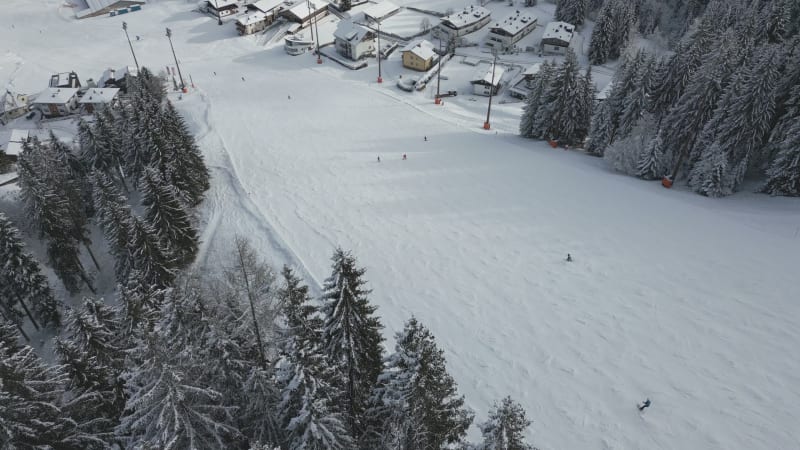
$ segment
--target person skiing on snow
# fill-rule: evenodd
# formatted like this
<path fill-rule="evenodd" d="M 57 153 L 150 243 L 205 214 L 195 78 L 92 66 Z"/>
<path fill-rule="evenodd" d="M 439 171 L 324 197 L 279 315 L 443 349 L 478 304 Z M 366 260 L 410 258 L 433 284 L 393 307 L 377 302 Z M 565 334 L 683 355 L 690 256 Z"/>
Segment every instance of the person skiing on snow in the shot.
<path fill-rule="evenodd" d="M 572 262 L 573 260 L 570 253 L 568 253 L 566 259 L 567 262 Z"/>
<path fill-rule="evenodd" d="M 377 158 L 377 162 L 380 163 L 381 161 L 381 159 L 379 155 Z"/>
<path fill-rule="evenodd" d="M 407 159 L 407 155 L 404 153 L 402 157 L 403 160 L 406 160 Z"/>
<path fill-rule="evenodd" d="M 427 141 L 427 136 L 424 136 L 424 141 Z"/>
<path fill-rule="evenodd" d="M 647 408 L 651 405 L 651 402 L 648 397 L 644 402 L 637 406 L 640 411 L 642 411 Z"/>

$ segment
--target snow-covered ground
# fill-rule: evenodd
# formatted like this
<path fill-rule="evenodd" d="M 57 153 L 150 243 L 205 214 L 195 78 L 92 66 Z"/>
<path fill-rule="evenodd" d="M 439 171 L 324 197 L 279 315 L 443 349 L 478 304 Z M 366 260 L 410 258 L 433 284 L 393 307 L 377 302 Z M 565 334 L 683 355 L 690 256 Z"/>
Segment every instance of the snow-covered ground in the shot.
<path fill-rule="evenodd" d="M 158 69 L 174 63 L 163 29 L 170 26 L 184 76 L 191 75 L 197 89 L 175 102 L 196 131 L 215 180 L 203 208 L 203 263 L 213 268 L 230 249 L 234 234 L 249 236 L 268 260 L 296 265 L 314 285 L 328 275 L 328 259 L 335 245 L 352 250 L 366 271 L 391 348 L 393 334 L 411 314 L 430 327 L 447 355 L 449 368 L 481 421 L 494 400 L 510 394 L 524 405 L 533 421 L 530 440 L 541 449 L 795 449 L 800 447 L 800 375 L 797 287 L 797 265 L 800 252 L 800 201 L 746 193 L 715 200 L 614 174 L 600 160 L 516 137 L 521 104 L 494 101 L 489 132 L 482 130 L 487 98 L 462 94 L 457 58 L 448 64 L 460 94 L 435 107 L 431 91 L 406 93 L 394 86 L 401 67 L 386 63 L 385 84 L 375 84 L 376 66 L 353 72 L 329 61 L 317 66 L 312 55 L 289 57 L 278 43 L 264 48 L 257 39 L 238 38 L 231 23 L 219 28 L 214 20 L 191 10 L 195 2 L 156 0 L 142 11 L 119 17 L 74 21 L 60 0 L 6 0 L 6 12 L 0 18 L 0 81 L 23 93 L 44 90 L 51 73 L 76 70 L 83 79 L 132 62 L 120 23 L 127 21 L 139 62 Z M 654 405 L 642 415 L 634 405 L 649 395 Z"/>

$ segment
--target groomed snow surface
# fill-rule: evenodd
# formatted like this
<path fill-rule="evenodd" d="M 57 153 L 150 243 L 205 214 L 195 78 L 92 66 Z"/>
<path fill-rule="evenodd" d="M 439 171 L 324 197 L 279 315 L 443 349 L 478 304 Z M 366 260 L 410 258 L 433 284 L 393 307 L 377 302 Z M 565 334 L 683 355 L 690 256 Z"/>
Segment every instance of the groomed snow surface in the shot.
<path fill-rule="evenodd" d="M 173 64 L 163 28 L 170 26 L 184 76 L 192 75 L 196 88 L 175 103 L 190 121 L 213 172 L 213 185 L 201 212 L 204 225 L 202 263 L 213 269 L 230 250 L 234 234 L 248 236 L 271 262 L 295 264 L 312 285 L 328 275 L 330 254 L 336 245 L 352 250 L 366 271 L 391 349 L 395 333 L 412 314 L 432 329 L 446 353 L 449 368 L 480 422 L 495 400 L 509 394 L 522 403 L 531 419 L 530 442 L 543 449 L 800 449 L 800 375 L 797 280 L 800 245 L 800 202 L 747 193 L 716 200 L 614 174 L 600 160 L 515 136 L 521 103 L 493 104 L 491 132 L 482 130 L 487 99 L 461 93 L 435 107 L 431 90 L 406 94 L 395 87 L 397 64 L 386 62 L 383 85 L 375 84 L 375 66 L 354 73 L 330 61 L 318 66 L 313 55 L 289 57 L 279 43 L 263 48 L 256 39 L 237 37 L 232 23 L 220 28 L 212 18 L 192 11 L 193 2 L 158 0 L 135 14 L 75 21 L 60 1 L 8 0 L 0 21 L 0 79 L 22 93 L 44 90 L 51 73 L 76 70 L 84 79 L 131 62 L 120 24 L 126 19 L 140 63 L 158 69 Z M 635 403 L 650 397 L 653 406 L 641 415 Z"/>

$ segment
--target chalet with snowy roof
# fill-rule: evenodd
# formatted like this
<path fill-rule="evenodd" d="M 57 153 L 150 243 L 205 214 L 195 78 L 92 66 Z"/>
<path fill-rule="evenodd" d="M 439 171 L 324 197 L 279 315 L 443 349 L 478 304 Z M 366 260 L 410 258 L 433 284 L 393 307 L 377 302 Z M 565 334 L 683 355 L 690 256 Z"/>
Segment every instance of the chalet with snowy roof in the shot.
<path fill-rule="evenodd" d="M 501 22 L 497 22 L 491 24 L 486 44 L 491 47 L 503 50 L 509 50 L 519 41 L 533 31 L 537 25 L 538 21 L 537 16 L 527 12 L 521 12 L 517 9 L 516 13 L 509 16 Z"/>
<path fill-rule="evenodd" d="M 48 86 L 51 88 L 80 88 L 81 86 L 78 76 L 73 70 L 72 72 L 68 72 L 53 74 L 50 79 Z"/>
<path fill-rule="evenodd" d="M 67 115 L 74 113 L 77 109 L 79 88 L 48 88 L 40 93 L 31 104 L 32 108 L 39 110 L 45 118 L 55 117 Z"/>
<path fill-rule="evenodd" d="M 493 65 L 489 65 L 488 70 L 482 70 L 478 71 L 470 82 L 473 86 L 474 94 L 483 96 L 496 95 L 499 91 L 501 84 L 501 80 L 505 71 L 502 66 L 496 66 L 493 70 Z"/>
<path fill-rule="evenodd" d="M 491 11 L 483 7 L 472 5 L 462 11 L 441 18 L 441 22 L 434 28 L 433 32 L 434 36 L 448 40 L 463 36 L 481 29 L 491 21 Z"/>
<path fill-rule="evenodd" d="M 312 23 L 312 20 L 318 20 L 326 16 L 329 12 L 328 7 L 330 3 L 325 0 L 312 0 L 308 2 L 304 1 L 299 1 L 289 8 L 280 13 L 284 17 L 288 20 L 300 24 L 300 28 L 304 28 Z"/>
<path fill-rule="evenodd" d="M 27 95 L 14 93 L 7 89 L 0 99 L 0 124 L 5 124 L 14 119 L 26 114 L 29 110 L 29 100 Z"/>
<path fill-rule="evenodd" d="M 393 15 L 400 11 L 400 7 L 389 1 L 386 0 L 369 6 L 363 12 L 366 18 L 373 21 L 380 21 Z"/>
<path fill-rule="evenodd" d="M 118 88 L 123 92 L 127 92 L 127 85 L 128 77 L 136 77 L 138 74 L 136 67 L 130 66 L 124 66 L 119 69 L 111 69 L 113 68 L 106 69 L 96 83 L 96 87 L 103 88 Z"/>
<path fill-rule="evenodd" d="M 343 20 L 339 24 L 334 34 L 334 40 L 336 51 L 340 54 L 352 60 L 358 60 L 369 54 L 374 54 L 375 50 L 375 33 L 371 30 L 365 27 L 352 22 Z"/>
<path fill-rule="evenodd" d="M 71 3 L 79 7 L 75 15 L 79 19 L 94 17 L 104 15 L 115 15 L 137 10 L 141 9 L 142 5 L 146 4 L 146 0 L 71 0 Z"/>
<path fill-rule="evenodd" d="M 90 114 L 96 111 L 101 110 L 105 107 L 116 107 L 119 102 L 118 96 L 120 89 L 118 88 L 90 88 L 83 95 L 78 102 L 85 112 Z"/>
<path fill-rule="evenodd" d="M 239 6 L 237 0 L 206 0 L 206 8 L 209 13 L 215 16 L 220 17 L 225 17 L 239 12 Z"/>
<path fill-rule="evenodd" d="M 404 67 L 419 71 L 426 71 L 430 69 L 436 58 L 436 54 L 434 51 L 434 45 L 430 42 L 426 40 L 416 40 L 408 44 L 402 51 L 402 62 Z"/>
<path fill-rule="evenodd" d="M 541 48 L 544 53 L 565 54 L 572 40 L 575 28 L 573 25 L 565 22 L 549 22 L 546 27 L 541 42 Z"/>

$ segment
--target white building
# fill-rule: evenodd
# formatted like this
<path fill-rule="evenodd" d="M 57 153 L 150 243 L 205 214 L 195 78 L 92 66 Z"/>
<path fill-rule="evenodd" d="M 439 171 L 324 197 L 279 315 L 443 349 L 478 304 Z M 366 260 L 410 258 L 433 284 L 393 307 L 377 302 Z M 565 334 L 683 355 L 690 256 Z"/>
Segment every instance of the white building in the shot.
<path fill-rule="evenodd" d="M 569 46 L 574 34 L 574 26 L 565 22 L 549 22 L 546 27 L 541 42 L 541 47 L 543 52 L 546 53 L 565 54 L 566 50 Z"/>
<path fill-rule="evenodd" d="M 86 113 L 92 113 L 105 107 L 113 107 L 117 105 L 118 99 L 119 88 L 89 88 L 84 94 L 78 102 Z"/>
<path fill-rule="evenodd" d="M 442 39 L 448 40 L 460 37 L 476 31 L 482 28 L 491 21 L 491 11 L 480 6 L 471 6 L 461 11 L 442 18 L 440 23 L 433 29 L 433 35 Z"/>
<path fill-rule="evenodd" d="M 87 7 L 78 11 L 75 14 L 78 19 L 93 17 L 114 13 L 118 10 L 124 9 L 130 11 L 135 11 L 141 8 L 146 2 L 145 0 L 84 0 L 83 2 Z M 79 6 L 81 2 L 77 2 Z"/>
<path fill-rule="evenodd" d="M 13 129 L 12 128 L 9 139 L 4 150 L 4 151 L 8 158 L 14 162 L 22 152 L 24 143 L 32 143 L 34 138 L 38 139 L 41 143 L 49 143 L 51 138 L 49 129 L 33 129 L 29 130 Z"/>
<path fill-rule="evenodd" d="M 311 51 L 315 48 L 315 41 L 301 33 L 300 33 L 290 35 L 285 38 L 284 49 L 289 55 L 296 56 Z"/>
<path fill-rule="evenodd" d="M 342 55 L 352 60 L 358 60 L 369 54 L 374 54 L 375 50 L 375 33 L 368 29 L 352 22 L 343 20 L 339 24 L 334 34 L 334 41 L 337 52 Z"/>
<path fill-rule="evenodd" d="M 48 88 L 40 93 L 35 100 L 31 103 L 32 107 L 41 111 L 42 115 L 46 117 L 54 117 L 71 114 L 76 111 L 78 99 L 78 88 Z"/>
<path fill-rule="evenodd" d="M 363 11 L 365 16 L 369 20 L 380 21 L 397 13 L 401 9 L 397 5 L 387 0 L 371 5 Z"/>
<path fill-rule="evenodd" d="M 505 71 L 501 66 L 490 65 L 487 71 L 481 70 L 476 73 L 470 83 L 473 85 L 474 95 L 490 96 L 490 92 L 493 96 L 498 93 L 501 84 L 501 80 Z"/>
<path fill-rule="evenodd" d="M 487 39 L 486 45 L 503 50 L 508 50 L 512 48 L 514 44 L 533 31 L 537 25 L 538 21 L 537 16 L 524 11 L 518 11 L 502 21 L 491 25 Z"/>

